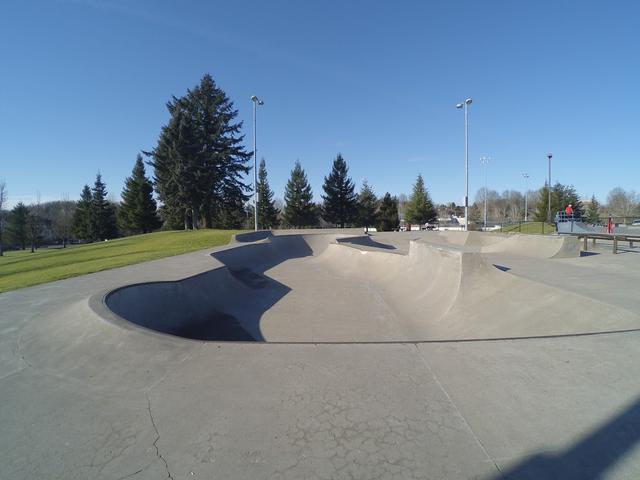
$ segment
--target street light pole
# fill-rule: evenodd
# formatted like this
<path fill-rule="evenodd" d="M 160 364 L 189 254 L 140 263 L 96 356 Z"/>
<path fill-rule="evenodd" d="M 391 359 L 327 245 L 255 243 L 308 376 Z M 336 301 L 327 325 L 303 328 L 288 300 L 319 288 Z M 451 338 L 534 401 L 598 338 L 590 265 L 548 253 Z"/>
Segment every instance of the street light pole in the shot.
<path fill-rule="evenodd" d="M 527 222 L 528 220 L 528 181 L 529 177 L 530 177 L 528 173 L 523 173 L 522 175 L 525 180 L 525 202 L 524 221 Z"/>
<path fill-rule="evenodd" d="M 253 138 L 254 170 L 254 230 L 257 231 L 258 229 L 258 202 L 257 179 L 257 120 L 257 106 L 260 105 L 260 106 L 264 105 L 264 102 L 254 95 L 251 99 L 253 103 Z"/>
<path fill-rule="evenodd" d="M 548 152 L 547 156 L 548 160 L 548 222 L 551 223 L 551 164 L 552 154 Z"/>
<path fill-rule="evenodd" d="M 481 163 L 484 167 L 484 231 L 486 231 L 487 225 L 487 174 L 488 164 L 491 158 L 487 156 L 484 156 L 480 158 Z"/>
<path fill-rule="evenodd" d="M 465 134 L 465 196 L 464 200 L 465 206 L 465 231 L 468 231 L 468 107 L 472 102 L 472 98 L 467 98 L 464 102 L 456 105 L 457 109 L 464 108 Z"/>

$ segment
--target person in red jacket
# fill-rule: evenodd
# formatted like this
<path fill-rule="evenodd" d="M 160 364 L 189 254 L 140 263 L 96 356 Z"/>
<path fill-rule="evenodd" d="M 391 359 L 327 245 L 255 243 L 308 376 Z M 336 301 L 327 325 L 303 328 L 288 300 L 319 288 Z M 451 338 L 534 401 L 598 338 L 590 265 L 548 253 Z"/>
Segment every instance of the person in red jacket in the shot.
<path fill-rule="evenodd" d="M 565 212 L 566 216 L 570 217 L 573 216 L 573 209 L 571 204 L 570 204 L 565 208 Z"/>

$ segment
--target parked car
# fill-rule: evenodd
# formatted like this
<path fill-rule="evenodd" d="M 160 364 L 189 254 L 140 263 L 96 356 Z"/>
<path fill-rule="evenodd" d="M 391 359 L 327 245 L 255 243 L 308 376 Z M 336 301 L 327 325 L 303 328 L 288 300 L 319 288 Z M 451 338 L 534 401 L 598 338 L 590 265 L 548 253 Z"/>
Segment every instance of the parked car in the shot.
<path fill-rule="evenodd" d="M 640 226 L 640 219 L 637 219 L 632 222 L 632 226 Z"/>

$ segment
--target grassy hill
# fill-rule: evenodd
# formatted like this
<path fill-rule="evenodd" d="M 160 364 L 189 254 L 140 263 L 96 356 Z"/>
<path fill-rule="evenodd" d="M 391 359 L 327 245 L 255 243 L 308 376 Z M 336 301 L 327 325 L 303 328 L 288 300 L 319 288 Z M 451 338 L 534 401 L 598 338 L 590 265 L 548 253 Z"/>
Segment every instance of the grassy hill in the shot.
<path fill-rule="evenodd" d="M 516 233 L 539 234 L 543 234 L 543 222 L 527 222 L 527 223 L 507 225 L 497 230 L 493 230 L 496 232 L 505 233 Z M 551 224 L 544 224 L 544 234 L 548 234 L 555 233 L 555 225 Z"/>
<path fill-rule="evenodd" d="M 133 236 L 99 243 L 71 246 L 65 249 L 39 249 L 33 254 L 28 251 L 10 251 L 0 258 L 0 292 L 11 290 L 90 273 L 208 248 L 227 244 L 237 231 L 205 230 L 196 231 L 169 231 Z"/>

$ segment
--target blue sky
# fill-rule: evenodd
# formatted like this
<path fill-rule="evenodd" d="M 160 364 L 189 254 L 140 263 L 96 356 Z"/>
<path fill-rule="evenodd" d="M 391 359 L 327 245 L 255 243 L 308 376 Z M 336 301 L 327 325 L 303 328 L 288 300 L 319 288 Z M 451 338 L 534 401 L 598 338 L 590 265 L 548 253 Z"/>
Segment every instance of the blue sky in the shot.
<path fill-rule="evenodd" d="M 208 71 L 234 102 L 244 123 L 247 149 L 252 149 L 250 96 L 256 94 L 266 101 L 258 116 L 258 153 L 266 159 L 271 185 L 280 199 L 294 161 L 299 158 L 319 200 L 322 182 L 336 154 L 341 151 L 358 186 L 365 177 L 378 193 L 409 193 L 417 173 L 422 173 L 435 202 L 462 202 L 464 191 L 463 115 L 454 105 L 466 97 L 473 97 L 470 113 L 470 199 L 482 184 L 480 156 L 489 155 L 488 188 L 524 190 L 523 172 L 529 173 L 530 188 L 542 186 L 547 174 L 546 152 L 553 152 L 552 180 L 574 185 L 580 194 L 604 199 L 612 187 L 639 190 L 640 174 L 640 3 L 633 1 L 443 1 L 437 2 L 295 1 L 137 1 L 99 0 L 56 1 L 2 0 L 0 4 L 0 179 L 6 180 L 11 202 L 34 199 L 37 191 L 44 202 L 68 193 L 72 199 L 101 171 L 110 191 L 119 197 L 125 177 L 130 174 L 137 151 L 151 149 L 168 117 L 164 103 L 173 95 L 182 95 Z"/>

